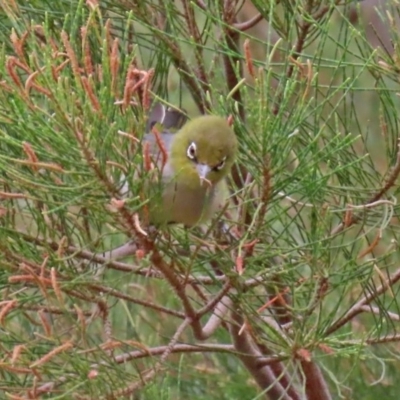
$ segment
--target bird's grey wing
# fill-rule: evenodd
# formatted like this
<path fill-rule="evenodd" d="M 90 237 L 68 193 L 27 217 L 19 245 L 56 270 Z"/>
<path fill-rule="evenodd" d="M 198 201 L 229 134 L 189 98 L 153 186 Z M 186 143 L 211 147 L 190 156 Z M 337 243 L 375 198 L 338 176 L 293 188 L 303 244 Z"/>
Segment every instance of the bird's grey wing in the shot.
<path fill-rule="evenodd" d="M 150 113 L 146 127 L 146 132 L 150 132 L 156 123 L 161 124 L 165 130 L 178 130 L 184 125 L 187 120 L 187 116 L 185 111 L 167 107 L 160 103 L 155 103 Z"/>
<path fill-rule="evenodd" d="M 170 108 L 168 108 L 165 115 L 164 119 L 162 122 L 164 129 L 169 129 L 167 130 L 173 129 L 177 130 L 181 128 L 185 124 L 187 120 L 187 116 L 185 112 L 183 111 Z"/>
<path fill-rule="evenodd" d="M 158 142 L 157 141 L 157 135 L 151 132 L 144 135 L 143 139 L 143 143 L 148 142 L 150 146 L 150 154 L 155 155 L 159 153 L 160 151 L 160 146 Z M 162 131 L 158 136 L 162 142 L 162 146 L 163 145 L 165 150 L 169 153 L 172 141 L 175 134 L 167 131 Z"/>
<path fill-rule="evenodd" d="M 145 135 L 143 139 L 143 143 L 150 143 L 149 149 L 152 161 L 158 168 L 162 173 L 164 178 L 170 177 L 173 172 L 171 167 L 169 157 L 171 145 L 175 134 L 168 132 L 163 131 L 158 136 L 162 141 L 163 149 L 161 149 L 156 137 L 155 133 L 149 133 Z M 168 153 L 166 158 L 164 152 Z"/>
<path fill-rule="evenodd" d="M 172 142 L 174 138 L 174 132 L 178 131 L 183 126 L 187 120 L 187 116 L 185 111 L 166 107 L 160 103 L 155 103 L 150 113 L 146 128 L 146 133 L 143 138 L 144 143 L 149 143 L 149 149 L 154 163 L 160 168 L 162 168 L 164 176 L 168 176 L 172 173 L 168 158 L 164 156 L 163 152 L 166 151 L 169 155 Z M 153 131 L 153 129 L 156 124 L 160 134 L 156 135 Z M 159 138 L 162 142 L 163 148 L 160 148 L 160 144 L 157 142 Z"/>
<path fill-rule="evenodd" d="M 160 103 L 155 103 L 151 110 L 147 123 L 146 128 L 146 132 L 151 132 L 151 131 L 153 127 L 156 123 L 162 123 L 165 117 L 166 111 L 166 107 Z"/>

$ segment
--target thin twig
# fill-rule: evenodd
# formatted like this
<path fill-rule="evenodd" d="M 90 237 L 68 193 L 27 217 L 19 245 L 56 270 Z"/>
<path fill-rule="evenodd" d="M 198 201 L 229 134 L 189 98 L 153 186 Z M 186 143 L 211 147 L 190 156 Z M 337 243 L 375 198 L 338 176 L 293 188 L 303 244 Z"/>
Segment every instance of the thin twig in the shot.
<path fill-rule="evenodd" d="M 258 23 L 264 18 L 259 12 L 258 14 L 254 16 L 254 17 L 247 21 L 239 23 L 234 23 L 233 26 L 236 29 L 242 32 L 244 32 L 253 27 Z"/>
<path fill-rule="evenodd" d="M 177 344 L 172 348 L 171 353 L 194 353 L 215 352 L 232 353 L 236 354 L 234 346 L 229 344 L 206 344 L 200 343 L 192 345 L 186 344 Z M 138 359 L 145 358 L 151 356 L 155 356 L 164 354 L 168 346 L 160 346 L 158 347 L 151 348 L 144 350 L 138 350 L 126 353 L 114 357 L 115 362 L 119 364 L 124 363 L 130 361 L 134 359 Z M 102 362 L 100 365 L 108 366 L 109 364 L 106 362 Z M 99 364 L 95 364 L 90 368 L 97 368 Z"/>
<path fill-rule="evenodd" d="M 344 316 L 340 318 L 331 325 L 326 331 L 326 335 L 329 335 L 337 330 L 351 320 L 357 315 L 364 311 L 362 308 L 370 303 L 387 290 L 393 286 L 396 282 L 400 280 L 400 268 L 393 275 L 389 276 L 387 283 L 378 287 L 373 293 L 368 294 L 362 298 L 354 305 L 350 309 Z"/>
<path fill-rule="evenodd" d="M 167 265 L 161 256 L 157 249 L 153 248 L 153 251 L 150 259 L 155 267 L 163 274 L 168 282 L 180 299 L 183 307 L 185 311 L 186 318 L 190 320 L 190 324 L 192 328 L 194 335 L 197 340 L 205 340 L 205 339 L 199 319 L 196 312 L 191 303 L 186 293 L 185 287 L 179 277 L 174 270 Z"/>
<path fill-rule="evenodd" d="M 197 311 L 197 317 L 201 317 L 208 312 L 214 308 L 228 293 L 231 288 L 231 284 L 228 280 L 228 282 L 226 282 L 222 289 L 207 303 L 204 307 Z"/>
<path fill-rule="evenodd" d="M 396 321 L 396 322 L 400 321 L 400 315 L 386 310 L 381 310 L 380 308 L 369 305 L 359 307 L 365 312 L 370 312 L 376 315 L 385 316 L 386 316 L 392 321 Z"/>
<path fill-rule="evenodd" d="M 313 20 L 317 21 L 324 17 L 325 14 L 332 8 L 331 4 L 324 6 L 310 17 L 313 1 L 307 1 L 305 6 L 304 13 L 307 17 L 307 21 L 305 18 L 299 23 L 298 30 L 298 36 L 296 42 L 293 47 L 294 49 L 293 53 L 291 56 L 294 61 L 295 61 L 300 57 L 302 52 L 305 45 L 306 40 L 310 30 L 314 24 Z M 277 99 L 274 106 L 272 111 L 275 116 L 279 113 L 282 97 L 285 89 L 281 89 L 283 90 L 277 95 Z M 295 64 L 290 62 L 286 74 L 286 79 L 291 79 L 294 72 Z M 342 0 L 335 0 L 335 4 L 339 3 Z"/>
<path fill-rule="evenodd" d="M 205 70 L 203 50 L 203 45 L 201 36 L 199 31 L 191 1 L 185 0 L 181 0 L 184 10 L 184 17 L 186 21 L 188 32 L 190 39 L 194 41 L 194 50 L 197 67 L 196 71 L 197 79 L 202 89 L 203 93 L 207 92 L 209 88 L 208 78 Z"/>
<path fill-rule="evenodd" d="M 85 286 L 91 289 L 95 290 L 101 293 L 106 293 L 117 298 L 121 299 L 137 304 L 141 305 L 148 308 L 153 309 L 160 312 L 183 319 L 185 318 L 185 314 L 181 312 L 170 309 L 147 301 L 137 299 L 136 297 L 133 297 L 109 287 L 103 285 L 97 284 L 88 284 Z"/>
<path fill-rule="evenodd" d="M 208 352 L 215 353 L 221 353 L 236 354 L 234 346 L 229 344 L 206 344 L 201 343 L 192 345 L 186 344 L 175 344 L 171 349 L 169 354 L 184 353 L 204 353 Z M 133 360 L 162 355 L 166 352 L 168 346 L 159 346 L 152 348 L 147 348 L 143 350 L 137 350 L 118 355 L 111 359 L 112 361 L 118 364 L 122 364 Z M 49 382 L 45 383 L 38 388 L 39 393 L 43 393 L 51 391 L 58 385 L 63 383 L 68 379 L 65 377 L 61 377 L 55 382 Z M 109 367 L 111 362 L 103 361 L 102 362 L 90 365 L 90 370 L 96 370 L 101 366 Z M 264 358 L 260 361 L 265 365 L 276 361 L 276 358 Z"/>
<path fill-rule="evenodd" d="M 385 184 L 378 192 L 373 195 L 371 199 L 366 202 L 365 208 L 368 208 L 368 205 L 377 203 L 395 184 L 397 179 L 400 174 L 400 139 L 398 143 L 398 148 L 395 165 L 393 167 L 388 179 L 387 179 Z M 330 235 L 332 236 L 336 235 L 341 232 L 346 228 L 351 226 L 358 222 L 361 219 L 361 215 L 355 215 L 353 214 L 349 220 L 350 221 L 340 223 L 331 231 Z"/>
<path fill-rule="evenodd" d="M 142 276 L 156 278 L 163 278 L 163 275 L 158 271 L 153 268 L 143 268 L 139 265 L 130 264 L 116 261 L 110 261 L 109 258 L 102 255 L 85 250 L 83 250 L 76 246 L 71 245 L 62 249 L 68 255 L 97 263 L 103 264 L 108 268 L 124 272 L 134 273 Z M 225 275 L 211 277 L 207 276 L 191 276 L 187 277 L 182 275 L 178 275 L 180 279 L 185 279 L 187 283 L 192 284 L 213 285 L 227 280 Z M 54 242 L 29 235 L 22 231 L 18 231 L 18 235 L 28 242 L 33 243 L 46 249 L 51 249 L 55 251 L 59 250 L 59 243 Z M 263 283 L 267 278 L 251 278 L 244 283 L 244 286 L 249 287 L 254 287 Z M 131 246 L 128 242 L 125 246 Z M 109 252 L 114 252 L 114 249 Z"/>
<path fill-rule="evenodd" d="M 392 335 L 387 335 L 383 337 L 375 338 L 370 338 L 365 340 L 365 343 L 372 345 L 381 344 L 383 343 L 398 342 L 400 341 L 400 334 L 394 334 Z"/>
<path fill-rule="evenodd" d="M 151 380 L 162 367 L 163 363 L 173 351 L 176 344 L 183 332 L 191 323 L 190 318 L 186 318 L 182 323 L 177 329 L 175 333 L 171 339 L 168 345 L 164 347 L 164 351 L 161 355 L 159 362 L 146 374 L 142 375 L 140 381 L 132 384 L 126 387 L 113 392 L 105 397 L 105 398 L 110 400 L 121 397 L 127 397 L 138 389 L 142 387 L 150 380 Z"/>

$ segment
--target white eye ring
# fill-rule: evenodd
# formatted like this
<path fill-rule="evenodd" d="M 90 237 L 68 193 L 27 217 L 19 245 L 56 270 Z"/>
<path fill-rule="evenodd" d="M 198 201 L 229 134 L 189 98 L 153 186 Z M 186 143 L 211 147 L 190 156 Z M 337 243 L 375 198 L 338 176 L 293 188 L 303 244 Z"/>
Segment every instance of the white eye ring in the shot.
<path fill-rule="evenodd" d="M 187 157 L 192 160 L 195 160 L 196 158 L 196 144 L 193 142 L 188 146 L 187 151 Z"/>
<path fill-rule="evenodd" d="M 225 156 L 220 163 L 215 166 L 215 170 L 219 171 L 225 166 L 226 158 Z"/>

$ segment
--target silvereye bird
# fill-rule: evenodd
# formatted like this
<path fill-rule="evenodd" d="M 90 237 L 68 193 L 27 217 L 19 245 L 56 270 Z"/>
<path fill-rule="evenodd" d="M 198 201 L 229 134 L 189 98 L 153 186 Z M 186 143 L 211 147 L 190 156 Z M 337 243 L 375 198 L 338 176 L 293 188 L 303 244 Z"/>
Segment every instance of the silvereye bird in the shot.
<path fill-rule="evenodd" d="M 223 208 L 229 192 L 225 178 L 229 173 L 235 160 L 237 149 L 237 138 L 225 119 L 217 116 L 199 116 L 184 124 L 186 118 L 181 112 L 171 109 L 167 109 L 158 102 L 153 109 L 148 122 L 148 130 L 153 131 L 145 135 L 143 141 L 149 143 L 150 152 L 162 172 L 161 185 L 161 196 L 151 196 L 149 209 L 150 223 L 157 226 L 173 223 L 180 223 L 186 226 L 194 226 L 208 221 L 215 213 Z M 161 161 L 160 152 L 166 153 L 167 158 L 163 166 Z M 172 131 L 177 128 L 176 134 Z M 161 138 L 162 144 L 158 142 Z"/>
<path fill-rule="evenodd" d="M 171 223 L 180 223 L 190 227 L 206 222 L 217 212 L 222 209 L 229 192 L 225 178 L 229 173 L 235 160 L 237 149 L 237 140 L 233 131 L 223 118 L 215 116 L 200 116 L 186 123 L 187 119 L 184 113 L 157 103 L 153 108 L 146 127 L 147 132 L 143 138 L 143 145 L 147 143 L 152 157 L 162 174 L 159 187 L 151 179 L 147 187 L 150 199 L 149 210 L 150 224 L 157 226 L 164 226 Z M 112 250 L 102 254 L 105 259 L 119 259 L 134 254 L 137 249 L 134 243 L 130 242 Z M 161 150 L 157 137 L 163 142 Z M 165 153 L 167 158 L 164 166 L 163 161 Z M 160 189 L 160 197 L 155 194 Z"/>

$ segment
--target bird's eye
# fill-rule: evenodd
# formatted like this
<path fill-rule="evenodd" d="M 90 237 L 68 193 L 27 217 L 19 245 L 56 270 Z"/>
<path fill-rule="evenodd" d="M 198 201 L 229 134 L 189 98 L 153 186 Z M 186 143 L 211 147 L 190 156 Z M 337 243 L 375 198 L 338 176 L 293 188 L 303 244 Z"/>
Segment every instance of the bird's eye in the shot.
<path fill-rule="evenodd" d="M 223 167 L 224 168 L 226 160 L 226 157 L 224 157 L 221 162 L 217 164 L 214 168 L 216 171 L 220 171 Z"/>
<path fill-rule="evenodd" d="M 187 157 L 192 160 L 196 160 L 196 145 L 193 141 L 188 147 L 187 150 Z"/>

